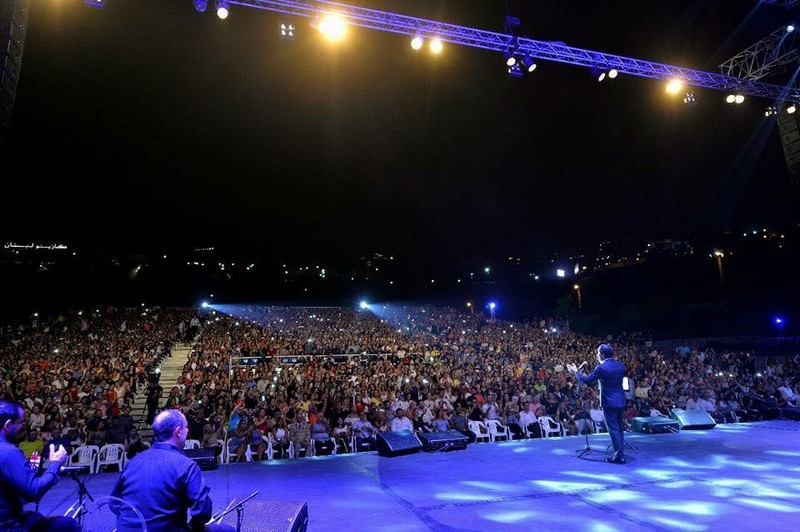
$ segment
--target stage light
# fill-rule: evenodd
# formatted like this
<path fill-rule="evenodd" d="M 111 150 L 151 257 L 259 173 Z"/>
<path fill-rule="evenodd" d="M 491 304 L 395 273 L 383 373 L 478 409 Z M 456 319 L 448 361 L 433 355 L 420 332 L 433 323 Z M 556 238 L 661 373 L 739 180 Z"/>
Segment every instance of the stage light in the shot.
<path fill-rule="evenodd" d="M 368 309 L 369 306 L 367 302 L 365 301 L 361 301 L 359 304 L 359 308 L 362 309 Z"/>
<path fill-rule="evenodd" d="M 517 78 L 521 78 L 523 75 L 523 71 L 519 64 L 514 65 L 507 68 L 507 74 L 511 77 Z"/>
<path fill-rule="evenodd" d="M 735 102 L 736 95 L 731 93 L 727 95 L 725 101 L 730 104 Z"/>
<path fill-rule="evenodd" d="M 293 38 L 295 33 L 295 28 L 293 24 L 282 23 L 280 26 L 281 37 L 286 38 Z"/>
<path fill-rule="evenodd" d="M 524 67 L 525 65 L 525 70 L 529 73 L 533 72 L 537 67 L 537 63 L 536 65 L 533 55 L 528 55 L 523 61 Z"/>
<path fill-rule="evenodd" d="M 443 45 L 442 41 L 438 38 L 435 38 L 431 40 L 430 47 L 431 52 L 435 54 L 440 54 L 443 49 Z"/>
<path fill-rule="evenodd" d="M 684 85 L 683 81 L 677 78 L 672 78 L 674 79 L 669 80 L 667 84 L 665 89 L 667 93 L 671 94 L 675 94 L 681 91 Z"/>
<path fill-rule="evenodd" d="M 411 45 L 412 49 L 416 50 L 420 50 L 424 44 L 424 42 L 423 38 L 419 36 L 415 36 L 411 41 Z"/>
<path fill-rule="evenodd" d="M 105 8 L 106 0 L 84 0 L 84 6 L 89 7 L 97 9 L 101 9 Z"/>
<path fill-rule="evenodd" d="M 230 10 L 230 6 L 228 0 L 216 0 L 216 12 L 218 17 L 223 20 L 227 18 Z"/>
<path fill-rule="evenodd" d="M 208 4 L 208 0 L 194 0 L 193 3 L 194 7 L 198 12 L 202 13 L 206 11 Z"/>
<path fill-rule="evenodd" d="M 347 25 L 345 19 L 337 13 L 327 13 L 321 18 L 318 28 L 321 33 L 329 40 L 334 41 L 339 41 L 343 39 L 346 33 Z"/>
<path fill-rule="evenodd" d="M 590 70 L 590 74 L 596 81 L 600 82 L 604 80 L 606 76 L 606 72 L 598 67 L 592 67 Z"/>
<path fill-rule="evenodd" d="M 774 106 L 768 106 L 766 110 L 765 111 L 765 117 L 769 117 L 775 115 L 777 115 L 777 108 Z"/>
<path fill-rule="evenodd" d="M 796 104 L 793 102 L 791 102 L 787 107 L 786 111 L 790 114 L 794 114 L 796 112 L 797 108 Z"/>
<path fill-rule="evenodd" d="M 203 301 L 201 304 L 201 308 L 208 308 L 209 304 L 207 302 Z"/>
<path fill-rule="evenodd" d="M 613 69 L 613 68 L 608 71 L 608 76 L 610 79 L 614 79 L 618 76 L 618 72 L 617 69 Z"/>
<path fill-rule="evenodd" d="M 683 100 L 685 104 L 690 105 L 695 105 L 696 103 L 695 97 L 692 91 L 688 92 L 687 92 Z"/>
<path fill-rule="evenodd" d="M 740 94 L 736 94 L 734 100 L 736 104 L 740 104 L 744 102 L 745 98 L 744 95 Z"/>
<path fill-rule="evenodd" d="M 516 65 L 517 63 L 517 58 L 510 52 L 506 52 L 504 55 L 505 62 L 508 67 L 512 67 Z"/>
<path fill-rule="evenodd" d="M 795 26 L 791 24 L 790 24 L 786 26 L 786 31 L 787 33 L 791 33 L 795 30 Z"/>

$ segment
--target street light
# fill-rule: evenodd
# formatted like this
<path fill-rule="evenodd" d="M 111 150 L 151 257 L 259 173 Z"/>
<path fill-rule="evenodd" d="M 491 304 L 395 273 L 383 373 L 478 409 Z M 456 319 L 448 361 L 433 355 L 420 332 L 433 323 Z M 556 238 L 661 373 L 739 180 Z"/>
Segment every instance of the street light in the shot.
<path fill-rule="evenodd" d="M 722 258 L 724 258 L 724 254 L 722 250 L 715 249 L 713 253 L 713 257 L 715 257 L 717 265 L 720 282 L 721 286 L 724 282 L 724 275 L 722 262 Z"/>
<path fill-rule="evenodd" d="M 579 310 L 582 310 L 582 296 L 581 289 L 579 284 L 574 284 L 573 289 L 576 291 L 577 295 L 578 306 Z"/>

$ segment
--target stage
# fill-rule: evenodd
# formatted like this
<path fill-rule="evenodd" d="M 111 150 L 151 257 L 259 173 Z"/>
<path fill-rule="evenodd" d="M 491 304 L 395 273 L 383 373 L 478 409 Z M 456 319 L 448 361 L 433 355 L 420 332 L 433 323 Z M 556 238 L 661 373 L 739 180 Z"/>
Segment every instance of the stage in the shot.
<path fill-rule="evenodd" d="M 307 502 L 310 530 L 384 531 L 591 530 L 595 531 L 670 530 L 796 530 L 800 521 L 800 422 L 778 420 L 745 424 L 718 425 L 715 429 L 661 434 L 626 433 L 626 438 L 639 452 L 627 451 L 627 465 L 610 464 L 603 461 L 609 440 L 606 434 L 592 435 L 589 440 L 592 448 L 604 452 L 577 458 L 585 443 L 583 436 L 468 445 L 466 450 L 443 453 L 419 453 L 392 458 L 380 457 L 375 453 L 223 465 L 217 470 L 204 473 L 217 509 L 234 497 L 241 498 L 258 489 L 257 499 Z M 46 514 L 63 513 L 77 498 L 77 483 L 65 476 L 43 499 L 39 510 Z M 85 484 L 95 498 L 109 493 L 118 473 L 112 472 L 90 476 Z M 248 526 L 244 530 L 265 530 L 263 519 L 246 506 L 244 518 Z"/>

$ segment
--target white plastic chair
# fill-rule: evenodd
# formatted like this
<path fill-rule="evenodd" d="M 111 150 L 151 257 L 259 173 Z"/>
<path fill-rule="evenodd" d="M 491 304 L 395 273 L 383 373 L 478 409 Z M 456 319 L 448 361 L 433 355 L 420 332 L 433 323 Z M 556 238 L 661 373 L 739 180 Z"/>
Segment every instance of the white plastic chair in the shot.
<path fill-rule="evenodd" d="M 497 420 L 488 420 L 488 419 L 484 422 L 489 432 L 490 437 L 493 442 L 499 439 L 503 439 L 506 441 L 510 440 L 510 432 L 507 426 L 503 425 Z"/>
<path fill-rule="evenodd" d="M 305 452 L 305 457 L 314 457 L 315 447 L 313 440 L 311 440 L 309 444 L 299 448 L 300 449 L 296 449 L 293 441 L 290 441 L 289 444 L 288 454 L 289 458 L 296 458 L 299 452 Z"/>
<path fill-rule="evenodd" d="M 184 446 L 184 449 L 199 449 L 202 443 L 198 440 L 192 439 L 187 439 Z"/>
<path fill-rule="evenodd" d="M 117 465 L 119 471 L 121 472 L 124 466 L 125 458 L 125 447 L 123 444 L 115 443 L 110 443 L 102 446 L 99 450 L 96 461 L 96 471 L 101 472 L 103 467 L 111 465 Z"/>
<path fill-rule="evenodd" d="M 69 461 L 69 466 L 74 467 L 88 467 L 90 473 L 95 473 L 97 456 L 100 448 L 95 445 L 84 445 L 76 448 L 71 453 Z"/>
<path fill-rule="evenodd" d="M 543 439 L 552 436 L 550 435 L 560 436 L 564 436 L 565 432 L 562 424 L 556 421 L 549 416 L 542 416 L 538 418 L 541 429 Z"/>
<path fill-rule="evenodd" d="M 487 427 L 484 423 L 480 421 L 468 420 L 468 426 L 469 430 L 475 434 L 476 438 L 476 442 L 482 442 L 480 441 L 491 442 L 492 438 Z"/>

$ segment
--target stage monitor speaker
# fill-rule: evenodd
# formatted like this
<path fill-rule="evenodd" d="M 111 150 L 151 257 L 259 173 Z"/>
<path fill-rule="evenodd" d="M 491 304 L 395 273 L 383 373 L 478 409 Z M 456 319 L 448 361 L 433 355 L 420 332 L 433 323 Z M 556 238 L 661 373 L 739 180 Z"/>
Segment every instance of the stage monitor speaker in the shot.
<path fill-rule="evenodd" d="M 679 423 L 671 418 L 658 416 L 659 417 L 636 417 L 631 420 L 631 430 L 635 432 L 640 432 L 649 434 L 677 432 L 679 429 Z"/>
<path fill-rule="evenodd" d="M 410 431 L 390 431 L 388 432 L 378 432 L 376 438 L 377 451 L 380 456 L 392 457 L 415 452 L 422 448 L 422 444 L 416 434 Z"/>
<path fill-rule="evenodd" d="M 216 459 L 215 448 L 210 448 L 184 449 L 184 453 L 190 458 L 198 464 L 201 470 L 214 470 L 218 468 L 218 463 Z"/>
<path fill-rule="evenodd" d="M 671 418 L 677 421 L 681 430 L 707 429 L 711 429 L 715 427 L 716 423 L 712 417 L 704 410 L 686 410 L 675 408 L 671 412 Z"/>
<path fill-rule="evenodd" d="M 242 525 L 241 530 L 257 530 L 261 532 L 306 532 L 308 524 L 308 512 L 307 503 L 299 501 L 271 500 L 254 499 L 245 503 L 242 507 Z M 237 529 L 237 512 L 233 511 L 222 518 L 222 523 Z"/>
<path fill-rule="evenodd" d="M 419 437 L 422 442 L 423 449 L 428 452 L 437 452 L 466 449 L 468 441 L 467 436 L 455 430 L 444 431 L 431 433 L 420 433 Z"/>

